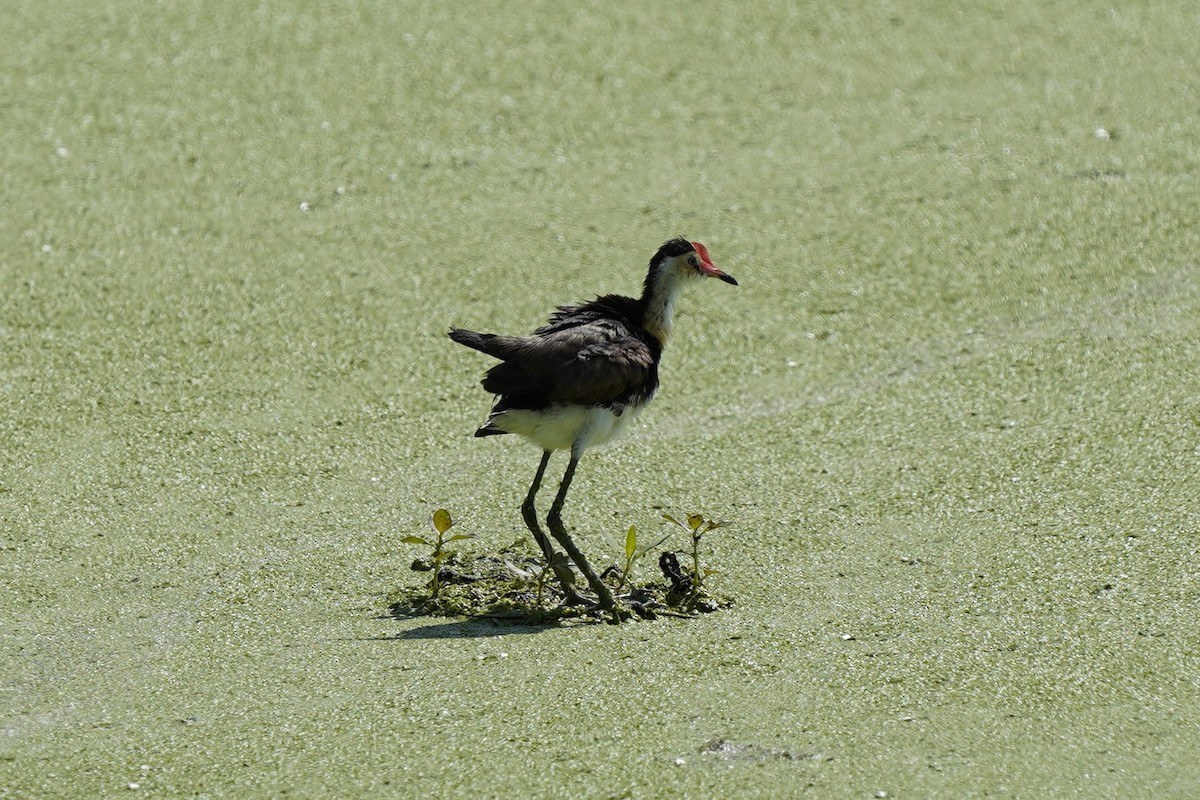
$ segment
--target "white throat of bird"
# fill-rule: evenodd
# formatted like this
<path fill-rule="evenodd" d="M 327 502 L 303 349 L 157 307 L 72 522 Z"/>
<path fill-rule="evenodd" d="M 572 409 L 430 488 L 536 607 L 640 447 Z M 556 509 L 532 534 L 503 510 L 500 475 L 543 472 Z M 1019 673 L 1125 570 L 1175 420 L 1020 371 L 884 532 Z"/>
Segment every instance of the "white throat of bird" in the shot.
<path fill-rule="evenodd" d="M 677 301 L 689 277 L 669 268 L 661 268 L 655 276 L 649 290 L 643 297 L 645 308 L 643 326 L 665 347 L 671 334 L 672 321 Z"/>

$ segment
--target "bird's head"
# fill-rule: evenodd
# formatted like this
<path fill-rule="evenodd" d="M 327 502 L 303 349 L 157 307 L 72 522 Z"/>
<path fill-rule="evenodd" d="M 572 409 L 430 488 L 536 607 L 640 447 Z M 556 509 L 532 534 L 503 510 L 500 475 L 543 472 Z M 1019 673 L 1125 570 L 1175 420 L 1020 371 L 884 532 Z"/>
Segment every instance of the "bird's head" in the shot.
<path fill-rule="evenodd" d="M 679 285 L 693 278 L 714 277 L 733 285 L 738 285 L 737 280 L 714 265 L 705 246 L 698 242 L 692 242 L 680 237 L 665 242 L 651 258 L 645 286 L 648 293 L 654 291 L 656 287 Z"/>
<path fill-rule="evenodd" d="M 651 259 L 641 302 L 645 310 L 644 326 L 664 347 L 670 335 L 675 304 L 684 286 L 696 280 L 708 277 L 716 278 L 733 285 L 737 285 L 736 279 L 716 267 L 703 244 L 680 237 L 665 242 Z"/>

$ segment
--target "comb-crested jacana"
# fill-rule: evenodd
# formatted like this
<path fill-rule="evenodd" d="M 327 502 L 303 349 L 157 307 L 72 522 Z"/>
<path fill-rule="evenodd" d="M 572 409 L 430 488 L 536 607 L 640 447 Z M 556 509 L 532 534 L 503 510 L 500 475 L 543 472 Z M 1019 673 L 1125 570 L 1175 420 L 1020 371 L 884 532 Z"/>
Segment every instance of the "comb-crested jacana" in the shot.
<path fill-rule="evenodd" d="M 455 328 L 449 334 L 454 341 L 500 359 L 483 378 L 482 387 L 498 397 L 485 424 L 475 432 L 476 437 L 516 433 L 542 448 L 542 458 L 521 509 L 526 524 L 569 597 L 574 598 L 571 574 L 540 527 L 534 502 L 553 450 L 570 450 L 570 459 L 546 520 L 549 530 L 584 576 L 603 608 L 612 610 L 614 602 L 609 588 L 599 579 L 562 524 L 561 512 L 579 461 L 587 448 L 604 444 L 620 434 L 653 397 L 658 386 L 658 362 L 672 331 L 672 318 L 678 298 L 686 285 L 709 276 L 737 286 L 737 280 L 715 266 L 703 244 L 676 237 L 664 243 L 651 259 L 640 298 L 606 294 L 589 302 L 558 307 L 546 324 L 527 337 L 486 334 Z"/>

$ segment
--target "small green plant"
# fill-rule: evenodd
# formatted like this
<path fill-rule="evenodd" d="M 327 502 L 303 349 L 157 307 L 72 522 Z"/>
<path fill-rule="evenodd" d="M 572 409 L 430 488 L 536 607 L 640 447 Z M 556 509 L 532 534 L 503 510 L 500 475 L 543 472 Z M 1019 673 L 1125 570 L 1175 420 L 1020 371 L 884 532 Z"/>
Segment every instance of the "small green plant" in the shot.
<path fill-rule="evenodd" d="M 689 599 L 693 601 L 702 595 L 704 588 L 704 579 L 719 572 L 716 568 L 701 567 L 700 554 L 700 543 L 704 535 L 720 528 L 727 527 L 730 523 L 711 520 L 699 514 L 687 514 L 686 523 L 682 522 L 668 514 L 663 514 L 663 518 L 684 530 L 689 535 L 691 542 L 691 587 Z"/>
<path fill-rule="evenodd" d="M 638 539 L 635 525 L 631 525 L 626 534 L 624 547 L 625 561 L 616 590 L 621 591 L 631 579 L 634 567 L 637 561 L 648 552 L 662 544 L 670 535 L 665 536 L 654 544 L 642 548 L 638 548 Z"/>
<path fill-rule="evenodd" d="M 528 564 L 524 567 L 519 567 L 510 560 L 505 560 L 504 565 L 507 570 L 520 581 L 529 582 L 534 582 L 536 592 L 535 607 L 541 608 L 544 601 L 544 591 L 547 569 L 544 563 Z"/>
<path fill-rule="evenodd" d="M 547 563 L 543 560 L 539 563 L 528 563 L 523 566 L 518 566 L 510 560 L 504 560 L 504 566 L 509 572 L 521 581 L 533 581 L 536 591 L 536 608 L 542 608 L 544 601 L 544 594 L 547 579 L 554 574 L 555 567 L 569 570 L 569 563 L 565 554 L 555 553 L 554 562 Z"/>
<path fill-rule="evenodd" d="M 402 540 L 406 544 L 422 545 L 432 548 L 431 560 L 432 564 L 432 576 L 429 584 L 432 600 L 437 598 L 441 588 L 441 566 L 452 553 L 446 549 L 445 545 L 458 541 L 474 538 L 474 534 L 455 534 L 447 537 L 446 534 L 455 523 L 445 509 L 439 509 L 434 512 L 429 521 L 429 525 L 436 535 L 435 539 L 431 539 L 425 536 L 415 535 L 405 536 Z"/>

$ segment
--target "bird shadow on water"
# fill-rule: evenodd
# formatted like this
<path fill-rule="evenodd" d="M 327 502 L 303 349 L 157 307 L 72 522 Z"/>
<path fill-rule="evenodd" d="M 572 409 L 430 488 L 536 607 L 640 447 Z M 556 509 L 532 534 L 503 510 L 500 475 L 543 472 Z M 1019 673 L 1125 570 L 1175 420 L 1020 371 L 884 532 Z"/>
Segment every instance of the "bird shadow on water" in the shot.
<path fill-rule="evenodd" d="M 391 636 L 370 637 L 365 640 L 372 641 L 400 641 L 468 638 L 486 638 L 519 634 L 534 634 L 559 626 L 551 621 L 543 624 L 486 618 L 456 618 L 441 620 L 405 630 Z M 379 618 L 397 621 L 406 621 L 426 617 L 420 614 L 391 613 Z"/>

